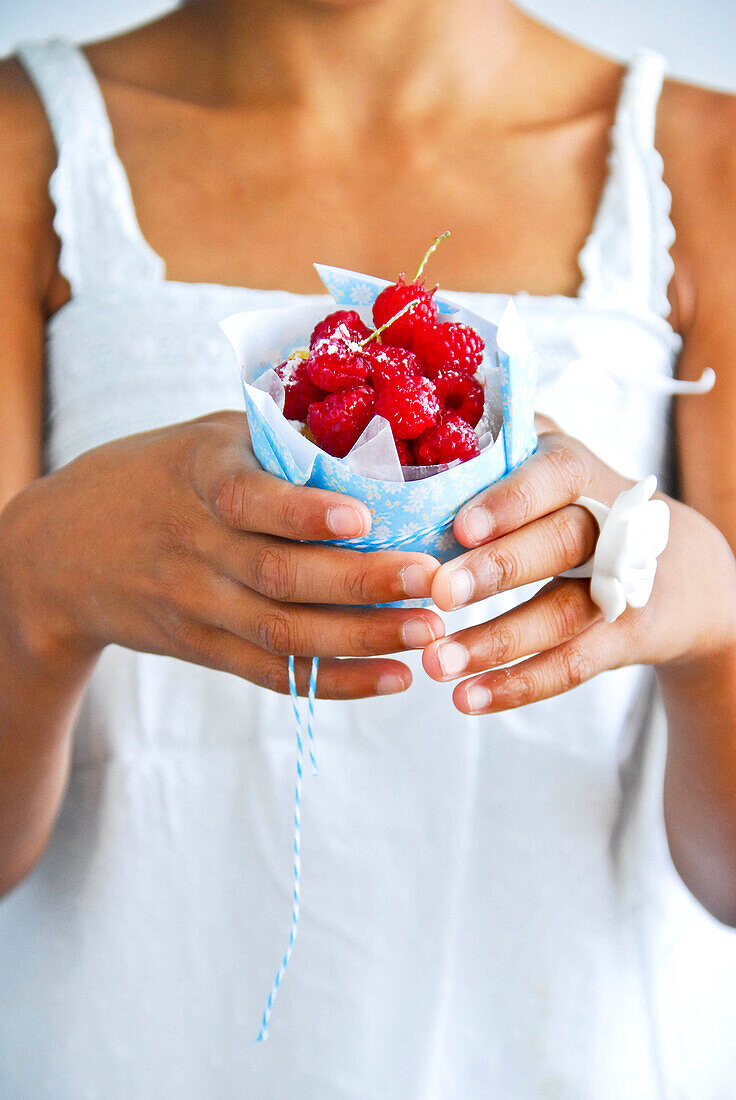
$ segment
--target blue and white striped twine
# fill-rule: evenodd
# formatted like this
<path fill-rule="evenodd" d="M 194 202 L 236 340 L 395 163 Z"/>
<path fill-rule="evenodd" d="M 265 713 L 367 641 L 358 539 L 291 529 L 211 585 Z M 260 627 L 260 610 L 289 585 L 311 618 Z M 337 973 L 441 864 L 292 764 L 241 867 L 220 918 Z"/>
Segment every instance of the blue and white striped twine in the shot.
<path fill-rule="evenodd" d="M 265 1041 L 268 1036 L 269 1023 L 275 998 L 287 968 L 295 942 L 299 920 L 301 865 L 301 809 L 303 750 L 302 724 L 295 678 L 295 664 L 293 655 L 289 655 L 288 663 L 289 688 L 294 713 L 297 748 L 295 799 L 294 806 L 294 875 L 292 919 L 288 945 L 269 994 L 262 1021 L 261 1029 L 255 1042 Z M 314 752 L 313 726 L 314 722 L 314 703 L 319 659 L 315 656 L 312 661 L 308 693 L 307 742 L 313 777 L 318 774 Z"/>

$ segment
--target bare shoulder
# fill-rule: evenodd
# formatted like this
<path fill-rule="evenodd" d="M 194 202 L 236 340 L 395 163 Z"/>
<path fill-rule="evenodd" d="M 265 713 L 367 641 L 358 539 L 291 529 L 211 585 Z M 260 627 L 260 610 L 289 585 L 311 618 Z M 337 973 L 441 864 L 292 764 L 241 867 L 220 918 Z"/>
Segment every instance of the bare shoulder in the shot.
<path fill-rule="evenodd" d="M 657 141 L 664 160 L 665 170 L 673 185 L 673 196 L 686 205 L 697 204 L 702 218 L 707 222 L 729 208 L 732 216 L 734 192 L 736 185 L 736 95 L 704 88 L 676 81 L 665 81 L 659 112 Z"/>
<path fill-rule="evenodd" d="M 48 193 L 48 181 L 57 161 L 54 143 L 42 105 L 21 65 L 13 58 L 0 61 L 0 149 L 4 150 L 0 162 L 0 267 L 3 283 L 35 291 L 40 299 L 44 299 L 55 274 L 58 246 L 53 230 L 53 209 Z"/>
<path fill-rule="evenodd" d="M 696 147 L 689 150 L 690 155 L 697 154 L 697 147 L 705 143 L 705 147 L 712 153 L 733 139 L 736 134 L 736 95 L 676 80 L 671 79 L 664 82 L 659 113 L 658 132 L 661 139 L 673 145 L 672 151 L 676 155 L 675 145 L 685 139 L 696 139 Z"/>
<path fill-rule="evenodd" d="M 0 60 L 0 123 L 4 140 L 13 141 L 14 133 L 17 138 L 23 137 L 23 142 L 15 141 L 16 146 L 32 146 L 37 149 L 43 144 L 49 144 L 50 135 L 47 126 L 43 126 L 44 116 L 43 109 L 28 77 L 19 61 L 12 56 Z"/>
<path fill-rule="evenodd" d="M 0 61 L 0 280 L 0 392 L 0 507 L 40 472 L 43 372 L 44 320 L 58 305 L 52 299 L 65 287 L 57 272 L 58 243 L 53 230 L 53 209 L 48 193 L 48 182 L 56 160 L 53 140 L 41 105 L 21 65 L 15 60 Z"/>
<path fill-rule="evenodd" d="M 658 115 L 657 144 L 664 161 L 664 176 L 672 194 L 672 219 L 678 236 L 673 251 L 682 330 L 686 331 L 693 321 L 697 304 L 729 297 L 731 302 L 736 289 L 736 145 L 736 96 L 677 81 L 666 81 Z"/>

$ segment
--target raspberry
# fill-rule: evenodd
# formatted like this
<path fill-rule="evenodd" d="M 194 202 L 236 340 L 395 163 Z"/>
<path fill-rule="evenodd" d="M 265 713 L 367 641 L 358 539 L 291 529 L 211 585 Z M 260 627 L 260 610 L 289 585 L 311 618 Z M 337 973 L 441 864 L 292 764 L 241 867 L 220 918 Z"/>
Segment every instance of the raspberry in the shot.
<path fill-rule="evenodd" d="M 414 448 L 415 461 L 421 465 L 436 465 L 449 463 L 457 459 L 467 460 L 480 454 L 477 436 L 469 424 L 458 416 L 450 416 L 444 422 L 428 428 L 421 436 Z"/>
<path fill-rule="evenodd" d="M 351 338 L 357 341 L 363 340 L 369 336 L 371 331 L 364 323 L 355 309 L 332 312 L 315 326 L 310 339 L 310 348 L 314 346 L 316 342 L 333 334 L 339 326 L 345 329 Z"/>
<path fill-rule="evenodd" d="M 375 413 L 389 420 L 395 439 L 412 439 L 420 435 L 424 430 L 437 421 L 440 408 L 433 383 L 422 376 L 416 377 L 398 376 L 392 381 L 386 381 L 381 387 L 376 398 Z"/>
<path fill-rule="evenodd" d="M 325 398 L 310 405 L 307 418 L 309 427 L 318 446 L 333 456 L 341 458 L 348 453 L 371 419 L 374 407 L 375 393 L 371 387 L 364 385 L 330 394 Z"/>
<path fill-rule="evenodd" d="M 307 363 L 307 369 L 312 382 L 323 390 L 331 392 L 354 387 L 366 381 L 371 372 L 371 361 L 368 355 L 362 352 L 358 344 L 351 340 L 348 332 L 340 326 L 333 334 L 317 341 L 311 349 Z"/>
<path fill-rule="evenodd" d="M 420 322 L 433 325 L 437 318 L 437 308 L 433 300 L 435 290 L 427 291 L 422 281 L 418 280 L 407 285 L 402 275 L 396 283 L 388 286 L 375 299 L 372 312 L 375 325 L 378 329 L 387 322 L 412 300 L 416 300 L 416 304 L 401 317 L 385 329 L 381 335 L 384 343 L 400 347 L 411 348 L 415 326 Z"/>
<path fill-rule="evenodd" d="M 420 362 L 414 354 L 402 348 L 369 344 L 370 356 L 372 363 L 372 377 L 374 386 L 378 391 L 384 383 L 395 381 L 400 378 L 421 376 L 423 372 Z"/>
<path fill-rule="evenodd" d="M 484 393 L 482 385 L 471 375 L 455 370 L 444 369 L 439 371 L 434 379 L 434 383 L 439 401 L 447 413 L 459 416 L 474 428 L 478 423 L 484 411 Z"/>
<path fill-rule="evenodd" d="M 469 326 L 456 322 L 445 322 L 438 324 L 423 324 L 415 327 L 412 350 L 424 361 L 427 375 L 432 378 L 443 368 L 458 370 L 471 375 L 481 366 L 485 344 L 483 340 L 477 332 Z"/>
<path fill-rule="evenodd" d="M 285 395 L 283 414 L 289 420 L 305 421 L 309 405 L 325 396 L 323 391 L 313 383 L 308 373 L 306 360 L 298 355 L 294 355 L 274 369 L 284 385 Z"/>
<path fill-rule="evenodd" d="M 399 460 L 402 466 L 413 465 L 414 461 L 412 450 L 406 441 L 399 439 L 394 440 Z"/>

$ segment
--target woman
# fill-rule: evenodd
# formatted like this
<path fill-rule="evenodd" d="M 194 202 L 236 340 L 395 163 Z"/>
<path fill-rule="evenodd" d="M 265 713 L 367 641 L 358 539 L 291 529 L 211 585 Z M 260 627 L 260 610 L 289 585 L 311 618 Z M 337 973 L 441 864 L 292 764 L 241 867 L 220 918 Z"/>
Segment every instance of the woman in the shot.
<path fill-rule="evenodd" d="M 0 102 L 2 217 L 2 516 L 0 520 L 0 882 L 9 895 L 0 907 L 0 1092 L 16 1097 L 582 1097 L 725 1096 L 734 1072 L 733 1038 L 717 1051 L 702 1036 L 734 1023 L 718 1000 L 736 960 L 733 938 L 691 903 L 672 868 L 718 921 L 736 924 L 736 597 L 732 378 L 736 106 L 730 98 L 667 81 L 658 58 L 643 53 L 626 69 L 554 33 L 503 0 L 318 0 L 199 0 L 138 31 L 78 51 L 59 42 L 29 48 L 3 68 Z M 392 553 L 362 556 L 310 542 L 365 532 L 370 516 L 354 501 L 281 483 L 257 469 L 241 407 L 231 354 L 215 325 L 227 313 L 317 292 L 313 259 L 394 276 L 448 225 L 454 237 L 433 260 L 432 278 L 493 319 L 513 291 L 540 355 L 542 420 L 539 454 L 460 513 L 455 528 L 469 553 L 440 570 L 430 557 Z M 570 505 L 582 493 L 609 502 L 635 478 L 656 472 L 670 491 L 676 454 L 682 503 L 671 499 L 672 530 L 648 607 L 604 625 L 582 580 L 558 581 L 538 595 L 523 587 L 588 559 L 597 533 L 589 513 Z M 319 778 L 305 795 L 303 924 L 267 1045 L 251 1046 L 288 923 L 293 751 L 285 653 L 320 656 L 318 716 Z M 674 363 L 683 379 L 717 366 L 717 389 L 677 405 L 676 449 L 667 429 Z M 430 594 L 449 616 L 360 605 Z M 667 742 L 657 721 L 656 678 L 667 706 Z M 413 648 L 424 653 L 400 662 L 380 655 Z"/>

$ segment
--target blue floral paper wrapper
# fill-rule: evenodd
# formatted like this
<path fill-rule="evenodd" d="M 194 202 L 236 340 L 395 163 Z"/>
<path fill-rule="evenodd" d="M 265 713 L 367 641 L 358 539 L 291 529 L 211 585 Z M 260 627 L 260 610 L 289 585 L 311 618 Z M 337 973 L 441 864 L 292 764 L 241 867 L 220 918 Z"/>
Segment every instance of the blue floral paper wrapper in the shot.
<path fill-rule="evenodd" d="M 535 448 L 534 412 L 536 389 L 536 360 L 511 299 L 498 327 L 442 296 L 436 298 L 441 318 L 470 324 L 485 340 L 486 350 L 482 369 L 488 400 L 496 401 L 496 433 L 488 431 L 480 439 L 481 455 L 414 480 L 388 480 L 402 476 L 379 459 L 369 477 L 350 468 L 355 458 L 337 459 L 320 450 L 283 416 L 272 394 L 253 383 L 297 348 L 307 346 L 313 326 L 331 310 L 315 302 L 235 314 L 220 323 L 240 362 L 247 415 L 255 454 L 265 470 L 292 483 L 337 491 L 365 502 L 372 514 L 372 525 L 367 537 L 334 541 L 340 545 L 363 551 L 393 548 L 426 552 L 445 562 L 463 552 L 452 531 L 453 518 L 463 504 L 523 461 Z M 388 282 L 368 275 L 323 265 L 314 265 L 338 307 L 356 309 L 370 323 L 372 303 Z M 363 471 L 370 451 L 363 452 Z"/>

